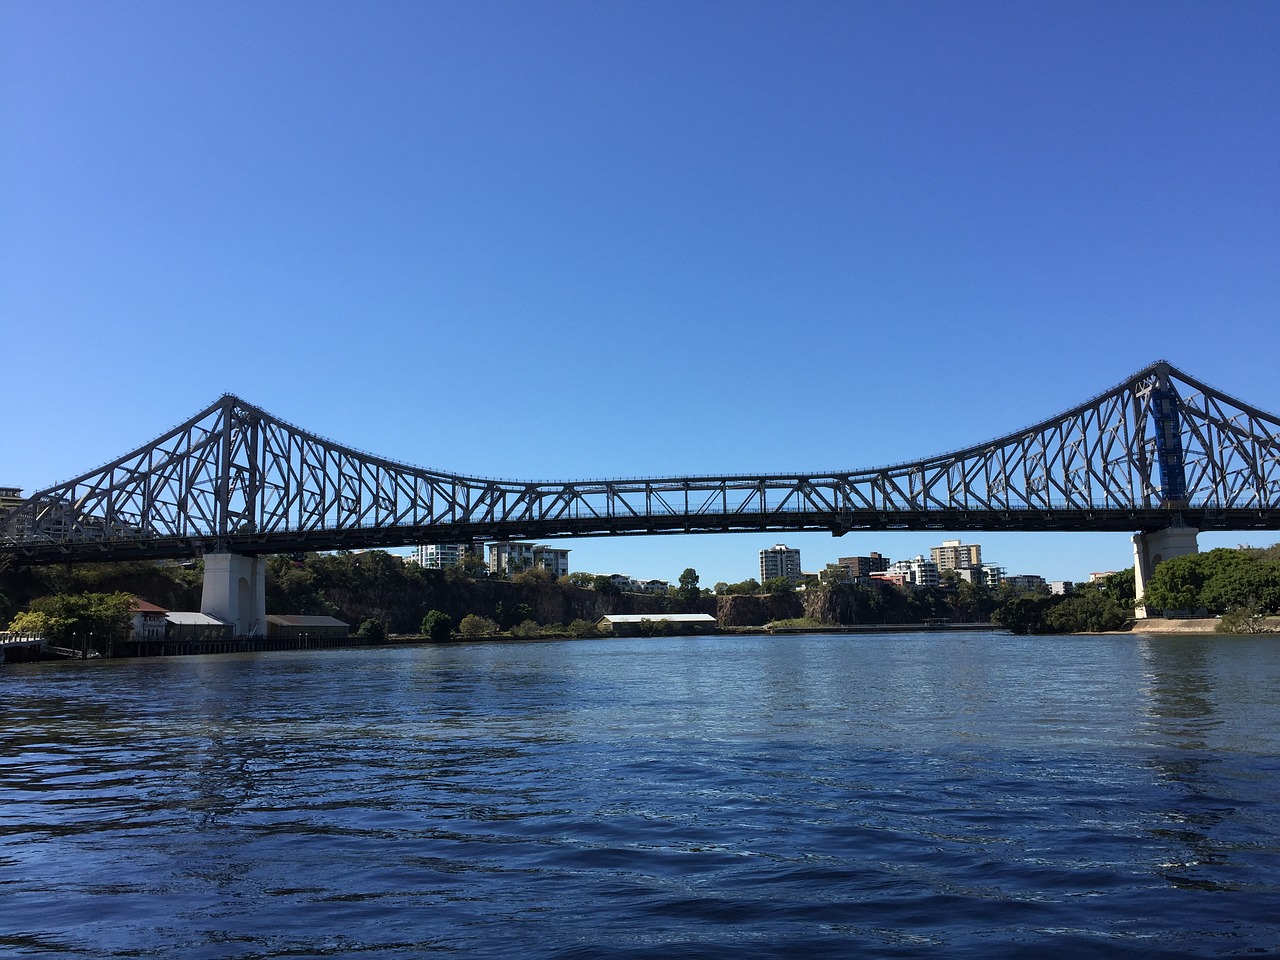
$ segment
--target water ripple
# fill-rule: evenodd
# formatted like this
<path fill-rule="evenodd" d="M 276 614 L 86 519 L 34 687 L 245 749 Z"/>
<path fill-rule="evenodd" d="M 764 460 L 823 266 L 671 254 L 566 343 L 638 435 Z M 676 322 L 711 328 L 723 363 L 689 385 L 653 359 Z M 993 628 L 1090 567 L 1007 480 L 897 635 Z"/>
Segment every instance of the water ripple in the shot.
<path fill-rule="evenodd" d="M 893 636 L 686 639 L 341 651 L 0 668 L 0 951 L 10 956 L 255 958 L 284 957 L 711 957 L 1179 957 L 1269 954 L 1277 949 L 1280 856 L 1280 645 L 1254 640 Z"/>

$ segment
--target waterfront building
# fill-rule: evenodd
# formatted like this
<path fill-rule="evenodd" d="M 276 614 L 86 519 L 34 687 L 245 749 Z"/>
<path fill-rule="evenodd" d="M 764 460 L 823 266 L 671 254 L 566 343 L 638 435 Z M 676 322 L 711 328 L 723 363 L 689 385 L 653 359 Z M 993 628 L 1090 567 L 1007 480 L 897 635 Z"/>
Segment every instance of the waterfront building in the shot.
<path fill-rule="evenodd" d="M 493 542 L 486 545 L 488 569 L 494 576 L 509 576 L 532 567 L 534 543 L 525 542 Z"/>
<path fill-rule="evenodd" d="M 917 555 L 914 559 L 897 561 L 889 566 L 887 573 L 901 576 L 905 582 L 915 587 L 935 587 L 939 585 L 939 570 L 933 560 L 924 558 L 923 555 Z"/>
<path fill-rule="evenodd" d="M 618 573 L 607 575 L 610 581 L 620 592 L 631 593 L 639 592 L 637 582 L 631 577 L 627 575 Z"/>
<path fill-rule="evenodd" d="M 1042 576 L 1031 574 L 1023 574 L 1019 575 L 1013 575 L 1005 577 L 1004 583 L 1021 590 L 1030 591 L 1041 591 L 1047 589 L 1047 584 L 1045 580 Z"/>
<path fill-rule="evenodd" d="M 776 544 L 775 547 L 759 551 L 760 583 L 780 577 L 785 577 L 793 584 L 798 582 L 802 575 L 799 549 L 789 548 L 783 544 Z"/>
<path fill-rule="evenodd" d="M 909 584 L 908 574 L 897 572 L 883 571 L 885 572 L 877 572 L 870 575 L 871 580 L 889 583 L 900 588 L 906 588 Z"/>
<path fill-rule="evenodd" d="M 179 611 L 171 611 L 166 614 L 166 630 L 168 638 L 174 640 L 200 641 L 213 640 L 232 640 L 236 633 L 236 624 L 212 615 L 199 612 Z"/>
<path fill-rule="evenodd" d="M 487 544 L 488 569 L 496 576 L 510 576 L 534 567 L 543 567 L 556 579 L 569 574 L 568 549 L 551 547 L 525 542 L 504 541 Z"/>
<path fill-rule="evenodd" d="M 168 610 L 136 597 L 133 609 L 131 640 L 161 640 L 165 639 Z"/>
<path fill-rule="evenodd" d="M 990 589 L 997 589 L 1003 582 L 1006 570 L 1002 567 L 989 564 L 985 564 L 980 567 L 966 567 L 956 568 L 953 572 L 963 581 L 971 584 L 984 586 Z"/>
<path fill-rule="evenodd" d="M 970 568 L 978 568 L 982 567 L 981 546 L 977 544 L 962 544 L 959 539 L 953 540 L 944 540 L 941 546 L 931 547 L 931 559 L 940 571 Z"/>
<path fill-rule="evenodd" d="M 910 561 L 913 580 L 918 587 L 937 587 L 940 581 L 938 565 L 931 559 L 927 559 L 922 555 L 918 555 Z"/>
<path fill-rule="evenodd" d="M 411 559 L 425 568 L 438 570 L 460 565 L 468 553 L 481 554 L 481 548 L 471 543 L 448 543 L 446 544 L 426 544 L 417 546 Z"/>
<path fill-rule="evenodd" d="M 274 638 L 307 639 L 346 639 L 349 635 L 349 624 L 331 616 L 307 615 L 270 615 L 266 616 L 267 626 L 266 636 Z"/>
<path fill-rule="evenodd" d="M 626 574 L 615 573 L 606 576 L 608 580 L 621 592 L 654 595 L 664 595 L 670 592 L 671 586 L 669 582 L 660 579 L 638 580 Z"/>
<path fill-rule="evenodd" d="M 1064 596 L 1072 593 L 1074 589 L 1074 585 L 1072 581 L 1059 581 L 1050 581 L 1048 585 L 1051 594 L 1060 596 Z"/>
<path fill-rule="evenodd" d="M 535 564 L 549 571 L 554 578 L 558 579 L 563 576 L 567 576 L 570 571 L 568 557 L 570 550 L 566 548 L 554 548 L 540 545 L 535 547 Z"/>
<path fill-rule="evenodd" d="M 855 579 L 868 578 L 874 574 L 887 571 L 890 560 L 877 552 L 871 552 L 868 556 L 850 557 L 840 557 L 836 564 L 849 570 L 849 576 Z"/>
<path fill-rule="evenodd" d="M 619 636 L 634 636 L 651 633 L 655 625 L 662 624 L 665 630 L 682 635 L 712 633 L 716 631 L 718 625 L 715 617 L 709 614 L 689 614 L 654 613 L 634 615 L 614 614 L 601 617 L 596 623 L 597 630 Z"/>
<path fill-rule="evenodd" d="M 15 487 L 0 487 L 0 516 L 2 516 L 22 502 L 21 488 Z"/>

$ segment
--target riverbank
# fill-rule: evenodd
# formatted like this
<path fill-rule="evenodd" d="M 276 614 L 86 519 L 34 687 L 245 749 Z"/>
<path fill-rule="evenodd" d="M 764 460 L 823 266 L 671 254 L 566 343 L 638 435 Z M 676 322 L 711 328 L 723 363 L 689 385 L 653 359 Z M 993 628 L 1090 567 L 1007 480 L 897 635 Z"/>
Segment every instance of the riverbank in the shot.
<path fill-rule="evenodd" d="M 1167 634 L 1187 634 L 1214 633 L 1219 622 L 1218 618 L 1146 618 L 1133 621 L 1133 627 L 1127 632 L 1138 633 Z"/>
<path fill-rule="evenodd" d="M 1129 632 L 1156 634 L 1207 634 L 1216 633 L 1221 618 L 1181 618 L 1177 619 L 1157 618 L 1149 618 L 1135 621 Z M 1280 633 L 1280 616 L 1263 617 L 1262 629 L 1253 631 L 1260 633 Z"/>

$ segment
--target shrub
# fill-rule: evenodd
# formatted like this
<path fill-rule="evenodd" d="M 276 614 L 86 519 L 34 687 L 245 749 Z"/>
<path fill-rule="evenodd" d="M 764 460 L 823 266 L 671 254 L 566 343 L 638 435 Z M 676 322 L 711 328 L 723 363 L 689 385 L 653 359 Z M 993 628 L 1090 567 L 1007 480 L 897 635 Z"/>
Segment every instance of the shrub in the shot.
<path fill-rule="evenodd" d="M 386 640 L 386 627 L 382 620 L 375 618 L 368 618 L 361 623 L 356 632 L 356 637 L 375 643 L 380 643 Z"/>
<path fill-rule="evenodd" d="M 567 625 L 566 631 L 571 637 L 580 638 L 585 638 L 597 636 L 597 631 L 593 623 L 584 619 L 576 619 Z"/>
<path fill-rule="evenodd" d="M 453 625 L 452 619 L 449 615 L 433 608 L 423 619 L 421 629 L 422 634 L 433 641 L 441 642 L 450 639 Z"/>
<path fill-rule="evenodd" d="M 1234 608 L 1223 614 L 1215 627 L 1215 632 L 1229 634 L 1240 635 L 1270 632 L 1271 629 L 1265 617 L 1256 605 L 1251 605 Z"/>
<path fill-rule="evenodd" d="M 473 614 L 469 614 L 460 621 L 459 632 L 462 637 L 469 638 L 475 638 L 494 635 L 498 633 L 500 628 L 497 622 L 489 618 Z"/>
<path fill-rule="evenodd" d="M 548 584 L 553 583 L 555 579 L 551 572 L 542 567 L 532 567 L 517 574 L 512 578 L 514 582 L 522 584 Z"/>

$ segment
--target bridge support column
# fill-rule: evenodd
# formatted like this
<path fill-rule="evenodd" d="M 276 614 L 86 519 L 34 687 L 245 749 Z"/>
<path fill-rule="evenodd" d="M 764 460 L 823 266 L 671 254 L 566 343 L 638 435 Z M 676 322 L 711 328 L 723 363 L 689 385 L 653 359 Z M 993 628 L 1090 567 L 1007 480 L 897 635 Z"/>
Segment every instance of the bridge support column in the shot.
<path fill-rule="evenodd" d="M 1135 616 L 1141 620 L 1147 617 L 1146 609 L 1142 602 L 1147 584 L 1157 565 L 1164 560 L 1198 553 L 1197 530 L 1185 527 L 1172 527 L 1166 529 L 1133 535 L 1136 607 Z"/>
<path fill-rule="evenodd" d="M 236 636 L 261 636 L 265 634 L 265 584 L 266 560 L 262 557 L 251 557 L 228 553 L 212 553 L 205 556 L 201 612 L 235 624 Z"/>

